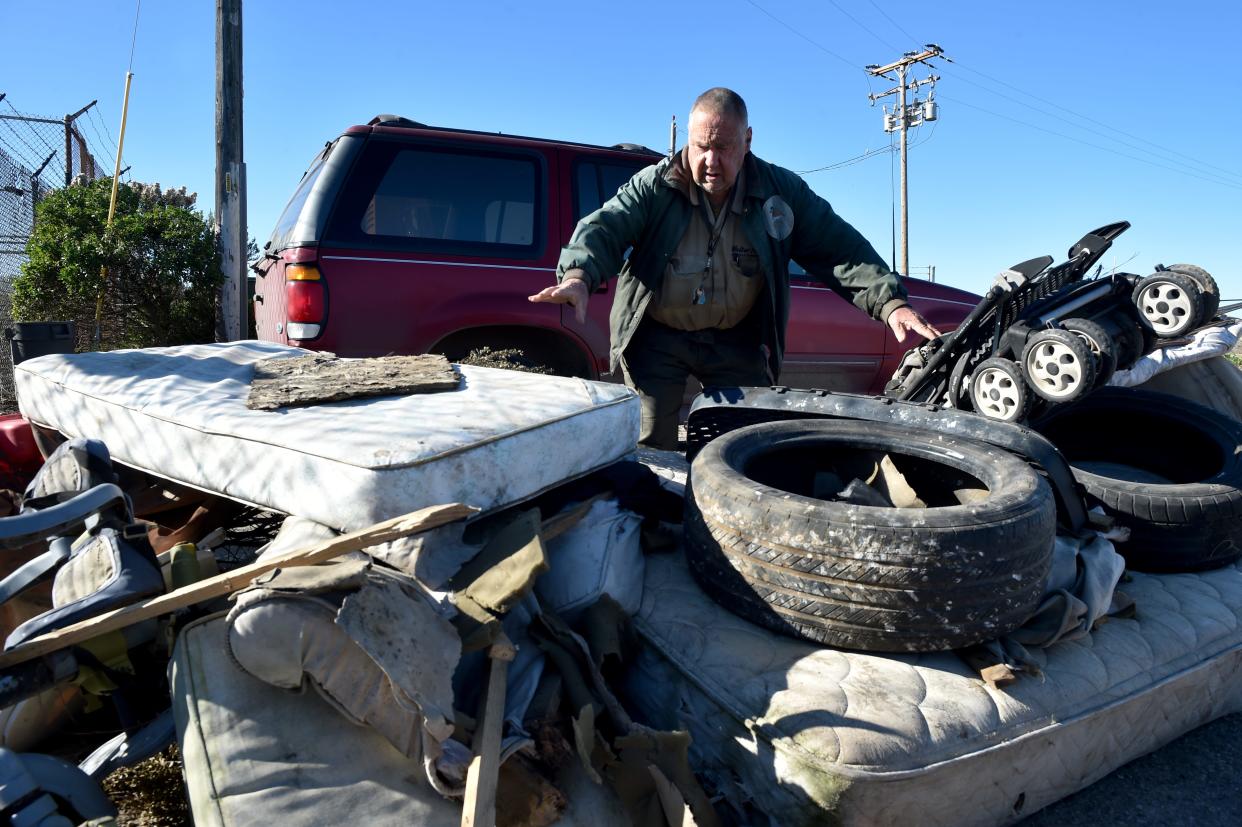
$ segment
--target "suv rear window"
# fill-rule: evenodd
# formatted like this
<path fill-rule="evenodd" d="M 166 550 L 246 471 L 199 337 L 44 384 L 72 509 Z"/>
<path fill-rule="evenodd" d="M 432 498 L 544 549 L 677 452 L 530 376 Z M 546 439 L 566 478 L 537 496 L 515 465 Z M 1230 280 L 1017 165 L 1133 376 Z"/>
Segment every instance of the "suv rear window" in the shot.
<path fill-rule="evenodd" d="M 279 218 L 273 234 L 274 238 L 285 238 L 291 233 L 306 201 L 315 183 L 323 169 L 327 153 L 321 153 L 314 161 L 303 177 L 296 190 Z"/>
<path fill-rule="evenodd" d="M 374 140 L 367 145 L 332 219 L 329 237 L 333 243 L 394 247 L 424 251 L 489 255 L 537 255 L 541 246 L 541 163 L 535 155 L 483 153 Z"/>

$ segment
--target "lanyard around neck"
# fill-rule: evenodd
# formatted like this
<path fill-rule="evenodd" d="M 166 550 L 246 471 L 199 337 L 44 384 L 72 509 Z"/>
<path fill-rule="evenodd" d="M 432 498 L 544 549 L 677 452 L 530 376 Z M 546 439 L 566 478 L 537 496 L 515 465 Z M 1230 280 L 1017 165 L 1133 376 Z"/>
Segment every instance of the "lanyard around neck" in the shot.
<path fill-rule="evenodd" d="M 730 191 L 730 197 L 722 206 L 718 215 L 713 218 L 711 206 L 704 192 L 702 196 L 702 202 L 704 220 L 711 229 L 706 255 L 708 260 L 708 268 L 712 267 L 714 251 L 721 237 L 734 194 Z"/>

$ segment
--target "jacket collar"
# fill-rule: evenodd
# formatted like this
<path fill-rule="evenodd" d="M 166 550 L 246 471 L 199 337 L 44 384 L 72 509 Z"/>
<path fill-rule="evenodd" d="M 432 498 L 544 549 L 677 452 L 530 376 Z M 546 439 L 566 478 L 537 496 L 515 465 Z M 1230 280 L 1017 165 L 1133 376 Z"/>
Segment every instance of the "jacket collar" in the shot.
<path fill-rule="evenodd" d="M 774 194 L 769 175 L 765 175 L 767 164 L 756 157 L 752 152 L 748 152 L 743 161 L 743 173 L 746 189 L 745 198 L 765 201 Z M 661 178 L 665 184 L 679 191 L 692 202 L 696 200 L 690 193 L 694 185 L 686 159 L 688 147 L 684 147 L 670 159 L 664 162 L 666 166 Z"/>

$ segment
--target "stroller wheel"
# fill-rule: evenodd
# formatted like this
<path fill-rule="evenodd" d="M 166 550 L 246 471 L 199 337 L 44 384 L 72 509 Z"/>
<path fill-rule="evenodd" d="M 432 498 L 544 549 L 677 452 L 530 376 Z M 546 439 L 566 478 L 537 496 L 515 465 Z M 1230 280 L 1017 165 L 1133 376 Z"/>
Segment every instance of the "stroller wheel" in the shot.
<path fill-rule="evenodd" d="M 1061 322 L 1062 328 L 1075 334 L 1085 342 L 1092 355 L 1096 370 L 1096 375 L 1093 388 L 1105 386 L 1116 370 L 1118 359 L 1118 348 L 1113 338 L 1102 325 L 1089 319 L 1071 318 Z"/>
<path fill-rule="evenodd" d="M 975 411 L 989 418 L 1010 422 L 1022 420 L 1028 410 L 1031 398 L 1018 365 L 1011 360 L 999 357 L 992 357 L 982 362 L 971 375 L 969 397 Z"/>
<path fill-rule="evenodd" d="M 1206 323 L 1215 318 L 1220 302 L 1219 286 L 1210 273 L 1201 267 L 1191 264 L 1179 263 L 1167 267 L 1166 269 L 1190 277 L 1199 287 L 1203 297 L 1204 305 L 1202 322 Z"/>
<path fill-rule="evenodd" d="M 1069 402 L 1079 398 L 1092 389 L 1095 381 L 1096 367 L 1091 351 L 1083 338 L 1067 330 L 1050 329 L 1037 332 L 1028 339 L 1022 355 L 1022 366 L 1027 383 L 1036 394 L 1049 401 L 1056 403 Z"/>
<path fill-rule="evenodd" d="M 1202 320 L 1204 305 L 1203 294 L 1194 278 L 1188 275 L 1170 270 L 1166 270 L 1146 277 L 1137 283 L 1132 296 L 1141 321 L 1158 336 L 1165 338 L 1177 337 L 1189 332 L 1199 325 Z"/>

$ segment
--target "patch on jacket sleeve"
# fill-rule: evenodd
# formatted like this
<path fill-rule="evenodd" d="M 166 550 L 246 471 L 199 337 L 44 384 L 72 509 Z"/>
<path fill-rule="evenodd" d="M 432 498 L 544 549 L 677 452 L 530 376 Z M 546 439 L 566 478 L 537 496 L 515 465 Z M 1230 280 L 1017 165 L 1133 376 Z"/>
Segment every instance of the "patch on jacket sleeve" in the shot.
<path fill-rule="evenodd" d="M 780 196 L 774 195 L 765 201 L 763 208 L 763 217 L 766 230 L 770 236 L 779 241 L 788 238 L 793 231 L 794 223 L 794 215 L 792 209 Z"/>

